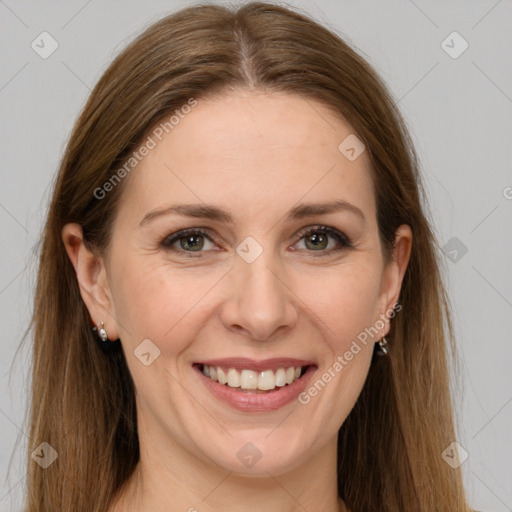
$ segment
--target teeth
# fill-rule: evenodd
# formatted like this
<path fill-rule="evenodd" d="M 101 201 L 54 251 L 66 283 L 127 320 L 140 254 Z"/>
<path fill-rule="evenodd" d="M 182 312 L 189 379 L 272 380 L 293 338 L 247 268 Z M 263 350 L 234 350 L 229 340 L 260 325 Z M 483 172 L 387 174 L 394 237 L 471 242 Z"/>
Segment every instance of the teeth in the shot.
<path fill-rule="evenodd" d="M 296 380 L 300 378 L 303 367 L 298 367 L 280 368 L 275 371 L 271 370 L 267 370 L 260 372 L 244 369 L 240 372 L 233 368 L 227 369 L 227 372 L 220 367 L 202 365 L 202 370 L 204 375 L 221 384 L 227 385 L 232 388 L 239 388 L 242 390 L 257 390 L 266 391 L 292 384 Z"/>
<path fill-rule="evenodd" d="M 227 375 L 228 380 L 227 382 L 229 387 L 234 387 L 232 388 L 240 387 L 240 373 L 234 369 L 230 368 Z"/>
<path fill-rule="evenodd" d="M 227 384 L 228 381 L 226 373 L 221 369 L 223 368 L 217 368 L 217 381 L 221 384 Z M 214 368 L 212 367 L 207 367 L 210 368 Z M 203 367 L 205 366 L 204 364 Z"/>
<path fill-rule="evenodd" d="M 257 388 L 261 390 L 270 390 L 276 388 L 275 377 L 273 370 L 267 370 L 260 373 L 257 379 Z"/>
<path fill-rule="evenodd" d="M 259 383 L 258 374 L 256 371 L 248 370 L 244 369 L 240 374 L 240 386 L 244 389 L 258 389 L 258 381 Z M 229 387 L 238 387 L 236 386 L 231 386 L 228 381 Z M 236 370 L 231 369 L 231 370 L 235 372 Z"/>
<path fill-rule="evenodd" d="M 282 387 L 283 386 L 287 383 L 286 378 L 286 371 L 282 368 L 281 368 L 276 371 L 275 376 L 275 385 L 278 386 Z"/>

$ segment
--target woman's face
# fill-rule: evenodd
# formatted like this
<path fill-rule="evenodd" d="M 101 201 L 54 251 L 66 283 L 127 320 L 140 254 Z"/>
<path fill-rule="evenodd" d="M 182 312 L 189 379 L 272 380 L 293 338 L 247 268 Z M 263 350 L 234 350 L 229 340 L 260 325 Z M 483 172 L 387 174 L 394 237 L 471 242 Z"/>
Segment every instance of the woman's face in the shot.
<path fill-rule="evenodd" d="M 202 100 L 167 133 L 152 136 L 156 144 L 129 174 L 115 221 L 108 257 L 97 281 L 106 291 L 105 298 L 87 302 L 94 321 L 103 321 L 111 339 L 120 337 L 136 390 L 139 435 L 147 445 L 167 456 L 195 458 L 213 463 L 234 472 L 257 475 L 280 474 L 327 453 L 334 458 L 337 432 L 359 395 L 367 375 L 375 342 L 388 332 L 391 309 L 396 302 L 408 257 L 409 228 L 400 228 L 394 261 L 386 265 L 379 241 L 374 194 L 367 151 L 362 152 L 350 126 L 315 101 L 283 93 L 266 94 L 242 91 L 219 99 Z M 214 369 L 208 377 L 202 371 L 206 362 Z M 259 393 L 249 389 L 257 385 L 266 390 Z"/>

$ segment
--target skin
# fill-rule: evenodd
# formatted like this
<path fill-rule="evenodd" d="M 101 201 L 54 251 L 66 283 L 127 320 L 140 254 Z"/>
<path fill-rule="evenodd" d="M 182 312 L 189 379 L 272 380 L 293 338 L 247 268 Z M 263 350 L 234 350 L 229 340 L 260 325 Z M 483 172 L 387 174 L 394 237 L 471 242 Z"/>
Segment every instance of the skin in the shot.
<path fill-rule="evenodd" d="M 66 224 L 62 238 L 76 272 L 85 304 L 94 323 L 104 322 L 110 339 L 121 339 L 136 390 L 141 462 L 111 510 L 194 511 L 248 511 L 346 510 L 336 494 L 336 434 L 355 403 L 368 373 L 374 344 L 389 332 L 389 321 L 319 393 L 304 405 L 295 401 L 276 411 L 257 413 L 239 412 L 213 398 L 191 367 L 192 361 L 237 356 L 252 358 L 293 357 L 316 361 L 318 367 L 312 383 L 348 350 L 359 333 L 370 327 L 398 301 L 401 284 L 409 260 L 412 236 L 409 226 L 399 227 L 392 259 L 386 264 L 378 236 L 374 195 L 367 152 L 350 162 L 337 147 L 353 131 L 350 125 L 320 104 L 292 94 L 239 91 L 220 98 L 198 101 L 198 105 L 157 145 L 127 177 L 108 252 L 101 257 L 86 250 L 79 224 Z M 176 215 L 160 216 L 142 227 L 138 225 L 148 212 L 176 204 L 201 202 L 218 206 L 233 215 L 233 226 L 217 220 L 189 218 Z M 365 220 L 346 210 L 292 221 L 285 218 L 288 210 L 300 203 L 325 202 L 341 199 L 361 209 Z M 164 239 L 182 228 L 209 228 L 212 240 L 199 236 L 200 255 L 174 242 L 175 252 L 161 246 Z M 303 227 L 327 225 L 348 236 L 353 246 L 329 253 L 340 244 L 331 235 L 316 250 L 311 235 L 303 237 Z M 252 264 L 237 255 L 236 246 L 251 235 L 264 250 Z M 147 367 L 132 353 L 147 338 L 160 349 L 160 356 Z M 249 441 L 261 452 L 261 459 L 251 468 L 244 467 L 236 453 Z"/>

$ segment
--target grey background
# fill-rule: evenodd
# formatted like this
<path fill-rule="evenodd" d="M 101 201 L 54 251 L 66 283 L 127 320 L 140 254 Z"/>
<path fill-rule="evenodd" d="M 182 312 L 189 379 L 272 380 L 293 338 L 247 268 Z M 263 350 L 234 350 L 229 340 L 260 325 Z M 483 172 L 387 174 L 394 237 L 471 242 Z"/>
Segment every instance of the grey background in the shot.
<path fill-rule="evenodd" d="M 461 377 L 455 400 L 460 419 L 458 441 L 470 456 L 462 465 L 472 506 L 487 512 L 512 511 L 511 464 L 512 401 L 511 342 L 512 314 L 512 150 L 512 0 L 452 1 L 401 0 L 385 1 L 290 1 L 342 35 L 370 61 L 387 82 L 409 124 L 421 158 L 436 232 L 446 251 L 446 277 L 454 307 Z M 0 378 L 0 511 L 20 508 L 24 480 L 23 465 L 27 443 L 24 413 L 28 392 L 29 342 L 14 357 L 29 321 L 36 270 L 34 256 L 49 196 L 49 190 L 73 122 L 92 88 L 115 54 L 143 28 L 160 17 L 192 2 L 147 0 L 143 2 L 102 0 L 55 2 L 0 0 L 0 117 L 2 121 L 0 180 L 0 234 L 2 242 L 0 280 L 1 339 Z M 49 32 L 60 46 L 48 59 L 42 59 L 30 46 L 43 30 Z M 470 44 L 467 50 L 454 60 L 440 44 L 455 30 Z M 447 39 L 454 51 L 462 48 L 459 41 Z M 12 452 L 18 438 L 19 448 Z"/>

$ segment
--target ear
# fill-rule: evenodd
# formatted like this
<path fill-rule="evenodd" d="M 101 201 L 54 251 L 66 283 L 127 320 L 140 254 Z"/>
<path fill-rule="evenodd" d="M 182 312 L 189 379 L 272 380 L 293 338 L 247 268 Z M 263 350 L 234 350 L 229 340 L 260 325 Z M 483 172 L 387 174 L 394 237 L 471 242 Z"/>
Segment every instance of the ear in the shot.
<path fill-rule="evenodd" d="M 384 271 L 381 287 L 380 303 L 382 309 L 381 314 L 385 315 L 388 320 L 390 318 L 390 314 L 398 301 L 403 280 L 409 262 L 412 245 L 412 231 L 409 225 L 403 225 L 399 226 L 395 233 L 395 238 L 391 261 L 387 262 Z M 386 321 L 382 336 L 387 335 L 390 329 L 390 322 Z"/>
<path fill-rule="evenodd" d="M 65 225 L 62 231 L 62 238 L 68 255 L 74 268 L 82 298 L 88 310 L 92 320 L 91 328 L 103 322 L 107 333 L 110 340 L 115 340 L 120 336 L 115 316 L 114 306 L 107 277 L 105 265 L 102 257 L 95 254 L 86 247 L 81 226 L 76 223 L 70 223 Z"/>

